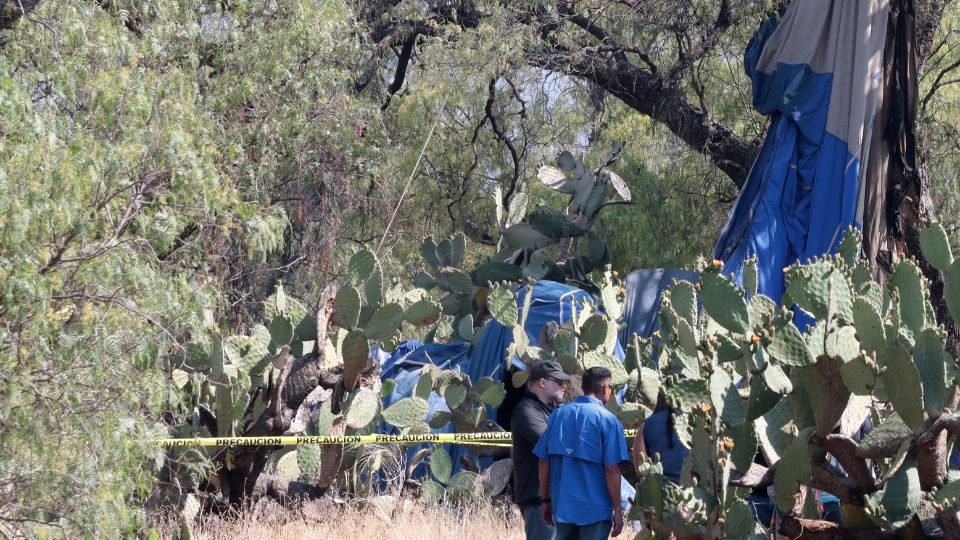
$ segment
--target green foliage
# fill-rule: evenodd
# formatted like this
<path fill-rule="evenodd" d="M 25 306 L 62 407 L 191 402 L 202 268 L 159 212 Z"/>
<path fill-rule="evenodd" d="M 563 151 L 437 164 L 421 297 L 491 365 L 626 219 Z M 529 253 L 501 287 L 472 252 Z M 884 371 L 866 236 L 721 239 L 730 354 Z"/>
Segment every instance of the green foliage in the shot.
<path fill-rule="evenodd" d="M 487 301 L 491 315 L 500 323 L 509 328 L 513 328 L 517 323 L 517 309 L 515 296 L 507 284 L 496 284 L 491 287 L 489 292 Z"/>
<path fill-rule="evenodd" d="M 404 398 L 394 403 L 384 410 L 382 414 L 385 421 L 394 426 L 400 428 L 409 427 L 419 422 L 423 421 L 430 407 L 425 400 L 415 397 L 408 398 Z"/>
<path fill-rule="evenodd" d="M 831 472 L 819 469 L 827 453 L 839 452 L 837 444 L 876 464 L 878 475 L 863 466 L 864 475 L 846 478 L 867 495 L 862 502 L 844 495 L 844 504 L 863 517 L 868 528 L 900 529 L 918 513 L 919 502 L 945 478 L 930 475 L 936 468 L 929 453 L 918 450 L 918 444 L 938 444 L 927 430 L 937 418 L 953 412 L 943 410 L 946 397 L 956 389 L 954 360 L 945 352 L 943 329 L 936 328 L 925 279 L 912 261 L 897 264 L 886 288 L 862 279 L 861 263 L 854 257 L 858 234 L 847 232 L 842 253 L 786 268 L 788 296 L 803 310 L 819 318 L 804 336 L 793 324 L 790 312 L 755 294 L 747 304 L 745 294 L 711 268 L 704 270 L 698 294 L 705 313 L 697 314 L 686 292 L 665 294 L 661 305 L 660 368 L 652 373 L 668 404 L 685 414 L 677 418 L 678 434 L 691 451 L 682 469 L 682 486 L 676 489 L 656 475 L 644 475 L 637 486 L 638 496 L 692 490 L 692 494 L 680 495 L 680 505 L 663 502 L 662 517 L 645 513 L 643 518 L 663 524 L 696 521 L 717 537 L 743 537 L 752 533 L 698 511 L 711 500 L 732 510 L 740 506 L 729 498 L 727 464 L 741 475 L 751 466 L 758 447 L 774 470 L 775 502 L 782 513 L 794 512 L 802 488 L 829 489 Z M 869 412 L 866 403 L 872 403 L 875 429 L 857 445 L 849 438 Z M 637 387 L 650 376 L 644 370 L 628 375 Z M 948 289 L 954 278 L 948 271 L 945 278 Z"/>
<path fill-rule="evenodd" d="M 382 408 L 375 388 L 358 386 L 373 340 L 387 350 L 412 328 L 428 332 L 429 340 L 472 334 L 484 324 L 482 290 L 492 283 L 571 275 L 596 293 L 605 314 L 590 309 L 556 334 L 555 351 L 525 344 L 514 296 L 485 304 L 497 319 L 516 320 L 520 329 L 514 351 L 529 361 L 557 357 L 573 375 L 595 362 L 621 370 L 615 380 L 634 387 L 621 415 L 651 407 L 661 389 L 685 408 L 722 402 L 699 425 L 711 438 L 730 426 L 734 393 L 718 371 L 750 378 L 746 416 L 757 420 L 794 392 L 791 371 L 816 367 L 791 334 L 794 353 L 766 349 L 783 340 L 762 320 L 762 299 L 742 310 L 730 287 L 713 281 L 734 302 L 724 308 L 707 300 L 709 319 L 698 317 L 692 291 L 677 288 L 671 301 L 675 324 L 664 328 L 664 373 L 650 367 L 650 346 L 638 342 L 630 364 L 621 365 L 609 355 L 622 312 L 618 285 L 591 271 L 611 262 L 620 269 L 692 262 L 693 253 L 706 250 L 731 195 L 700 156 L 683 155 L 667 132 L 570 79 L 559 82 L 559 95 L 527 91 L 541 86 L 542 70 L 517 69 L 527 48 L 530 31 L 499 32 L 512 7 L 485 6 L 481 38 L 450 38 L 441 28 L 421 36 L 417 44 L 417 80 L 410 79 L 382 112 L 380 95 L 369 101 L 343 85 L 356 83 L 370 62 L 363 26 L 354 23 L 370 14 L 344 2 L 45 2 L 0 38 L 0 467 L 13 480 L 8 508 L 25 524 L 25 536 L 135 536 L 142 531 L 142 506 L 155 484 L 200 491 L 213 466 L 227 466 L 198 449 L 162 451 L 127 442 L 168 435 L 190 437 L 207 435 L 199 411 L 214 411 L 223 434 L 241 433 L 250 390 L 280 375 L 270 362 L 324 350 L 328 367 L 342 363 L 348 388 L 341 419 L 322 404 L 315 429 L 368 430 Z M 953 361 L 941 354 L 923 285 L 908 266 L 894 279 L 897 301 L 881 288 L 861 289 L 864 268 L 844 268 L 796 299 L 831 328 L 820 328 L 807 347 L 814 358 L 836 352 L 843 382 L 853 392 L 894 400 L 913 426 L 932 420 L 953 388 Z M 707 503 L 726 505 L 729 498 L 705 493 L 709 486 L 725 489 L 723 468 L 703 465 L 703 456 L 722 458 L 699 434 L 701 466 L 713 473 L 700 487 L 663 487 L 653 466 L 643 480 L 656 518 L 676 513 L 703 522 Z M 748 93 L 728 91 L 744 80 L 740 69 L 729 69 L 742 47 L 726 47 L 700 62 L 725 84 L 706 84 L 703 97 L 711 115 L 749 138 L 759 133 L 758 117 L 736 106 Z M 536 186 L 533 170 L 511 170 L 502 140 L 484 126 L 462 130 L 464 118 L 490 125 L 522 139 L 522 163 L 537 163 L 558 146 L 589 138 L 608 148 L 612 139 L 631 140 L 616 164 L 593 151 L 561 154 Z M 503 387 L 470 388 L 469 381 L 433 373 L 433 388 L 452 404 L 451 422 L 475 430 L 483 407 L 503 400 Z M 405 238 L 422 238 L 463 222 L 473 238 L 531 248 L 486 252 L 460 235 L 423 245 L 429 268 L 415 285 L 428 291 L 396 291 L 391 268 L 404 268 L 415 249 Z M 920 233 L 930 260 L 945 273 L 950 312 L 960 314 L 960 269 L 939 229 Z M 349 283 L 335 299 L 334 321 L 344 331 L 316 344 L 316 318 L 306 312 L 331 278 Z M 914 363 L 921 394 L 911 383 L 907 399 L 888 387 L 903 362 L 882 357 L 889 346 L 900 346 Z M 318 466 L 310 450 L 286 453 L 276 465 L 286 479 L 299 478 Z M 457 476 L 437 496 L 468 500 L 478 492 L 476 475 Z M 423 148 L 431 168 L 410 177 L 417 196 L 395 201 Z M 403 203 L 404 224 L 383 237 L 386 216 Z M 396 413 L 405 429 L 423 430 L 425 415 Z M 338 238 L 377 238 L 385 249 L 360 249 Z M 624 24 L 617 33 L 649 34 L 649 44 L 662 42 L 647 26 Z M 440 116 L 439 135 L 422 148 L 425 124 Z M 878 356 L 849 355 L 851 325 L 867 352 Z M 405 3 L 374 17 L 407 21 Z M 689 17 L 684 8 L 657 24 L 664 30 Z M 345 483 L 359 460 L 336 460 Z M 899 515 L 907 514 L 915 497 L 910 479 Z M 931 103 L 938 113 L 956 106 L 937 94 Z M 957 160 L 928 160 L 941 174 Z M 382 70 L 374 69 L 371 88 L 385 87 Z M 449 77 L 467 58 L 477 69 Z M 669 42 L 655 60 L 679 54 Z M 625 15 L 620 7 L 597 16 L 607 18 Z M 945 230 L 960 212 L 946 212 Z M 753 25 L 753 7 L 740 19 Z M 957 206 L 950 190 L 944 208 Z"/>

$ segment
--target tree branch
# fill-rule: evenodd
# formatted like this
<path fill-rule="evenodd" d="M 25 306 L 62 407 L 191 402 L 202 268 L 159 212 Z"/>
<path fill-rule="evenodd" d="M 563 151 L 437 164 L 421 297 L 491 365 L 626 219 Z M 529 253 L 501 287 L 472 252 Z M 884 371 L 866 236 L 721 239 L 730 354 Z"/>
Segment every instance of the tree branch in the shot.
<path fill-rule="evenodd" d="M 840 434 L 830 434 L 825 438 L 824 445 L 828 452 L 837 460 L 847 473 L 852 481 L 864 494 L 875 490 L 875 483 L 865 459 L 856 456 L 857 443 L 850 437 Z"/>
<path fill-rule="evenodd" d="M 667 83 L 659 77 L 632 65 L 623 66 L 599 55 L 583 51 L 571 52 L 554 48 L 528 53 L 528 60 L 532 65 L 584 79 L 600 86 L 635 110 L 663 124 L 673 133 L 693 149 L 708 158 L 733 180 L 739 188 L 744 184 L 753 161 L 759 149 L 759 142 L 748 141 L 729 128 L 712 119 L 705 111 L 689 102 L 683 90 Z"/>
<path fill-rule="evenodd" d="M 0 30 L 4 30 L 11 29 L 20 18 L 30 12 L 39 4 L 41 0 L 0 0 Z"/>
<path fill-rule="evenodd" d="M 485 105 L 485 114 L 497 139 L 501 141 L 507 148 L 510 154 L 513 165 L 513 171 L 508 188 L 504 193 L 502 201 L 503 206 L 507 206 L 515 191 L 519 182 L 521 174 L 521 156 L 512 142 L 504 133 L 498 123 L 493 111 L 496 95 L 496 78 L 492 78 L 488 85 L 488 98 Z"/>
<path fill-rule="evenodd" d="M 731 10 L 728 0 L 722 0 L 717 18 L 712 28 L 701 42 L 688 52 L 681 52 L 676 62 L 671 67 L 667 76 L 667 80 L 675 84 L 683 73 L 713 49 L 714 49 L 728 29 L 739 20 L 739 14 Z"/>

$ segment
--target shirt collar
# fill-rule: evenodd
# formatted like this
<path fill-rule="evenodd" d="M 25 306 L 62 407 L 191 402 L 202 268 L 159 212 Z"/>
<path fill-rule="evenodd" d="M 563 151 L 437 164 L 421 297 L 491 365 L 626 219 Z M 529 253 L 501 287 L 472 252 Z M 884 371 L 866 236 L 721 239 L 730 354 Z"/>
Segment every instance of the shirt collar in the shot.
<path fill-rule="evenodd" d="M 553 409 L 554 407 L 549 404 L 542 401 L 540 399 L 537 395 L 529 390 L 526 390 L 526 397 L 533 400 L 540 405 L 548 409 Z"/>
<path fill-rule="evenodd" d="M 603 407 L 604 405 L 602 401 L 595 397 L 590 395 L 581 395 L 576 398 L 573 402 L 584 403 L 592 403 Z"/>

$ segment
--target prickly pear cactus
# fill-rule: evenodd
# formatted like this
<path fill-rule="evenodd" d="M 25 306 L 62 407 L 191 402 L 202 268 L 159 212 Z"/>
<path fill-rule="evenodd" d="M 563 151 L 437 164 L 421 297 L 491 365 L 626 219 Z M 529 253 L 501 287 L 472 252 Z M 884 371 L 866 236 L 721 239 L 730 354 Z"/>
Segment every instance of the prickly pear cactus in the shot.
<path fill-rule="evenodd" d="M 697 302 L 691 302 L 683 288 L 664 295 L 660 316 L 659 366 L 644 369 L 644 357 L 628 362 L 630 386 L 639 390 L 652 375 L 668 404 L 683 414 L 676 418 L 680 437 L 690 449 L 678 487 L 665 480 L 660 463 L 641 463 L 634 514 L 657 531 L 709 538 L 749 537 L 757 531 L 731 519 L 733 515 L 746 515 L 747 502 L 738 497 L 734 487 L 772 487 L 783 534 L 798 530 L 808 489 L 828 492 L 840 498 L 853 530 L 898 531 L 914 519 L 935 517 L 948 526 L 954 518 L 960 483 L 949 483 L 944 459 L 958 431 L 946 426 L 960 420 L 955 417 L 956 361 L 947 351 L 946 334 L 937 323 L 928 284 L 915 261 L 905 260 L 895 264 L 884 285 L 876 284 L 866 263 L 858 260 L 860 234 L 848 230 L 837 255 L 824 256 L 784 269 L 788 299 L 795 304 L 780 307 L 756 291 L 756 262 L 748 262 L 743 273 L 743 289 L 718 272 L 722 264 L 701 262 Z M 948 306 L 956 316 L 960 277 L 943 227 L 930 223 L 919 234 L 928 260 L 943 273 Z M 875 429 L 859 443 L 852 437 L 870 415 Z M 794 309 L 816 319 L 811 327 L 798 328 L 793 320 Z M 772 471 L 752 462 L 758 447 Z M 829 456 L 844 469 L 830 465 Z"/>

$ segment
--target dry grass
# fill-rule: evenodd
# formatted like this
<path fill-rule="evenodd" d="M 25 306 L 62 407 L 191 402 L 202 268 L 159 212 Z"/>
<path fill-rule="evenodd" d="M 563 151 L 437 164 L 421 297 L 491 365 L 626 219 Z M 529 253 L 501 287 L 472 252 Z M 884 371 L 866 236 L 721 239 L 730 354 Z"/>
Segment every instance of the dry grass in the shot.
<path fill-rule="evenodd" d="M 193 538 L 209 540 L 301 540 L 305 538 L 331 539 L 402 540 L 454 539 L 459 540 L 518 540 L 524 538 L 522 521 L 519 513 L 515 508 L 483 506 L 468 508 L 430 507 L 408 504 L 406 510 L 390 514 L 377 510 L 375 505 L 369 505 L 364 508 L 354 505 L 335 506 L 308 506 L 295 513 L 276 507 L 276 511 L 245 516 L 237 520 L 226 521 L 209 517 L 193 528 Z"/>

